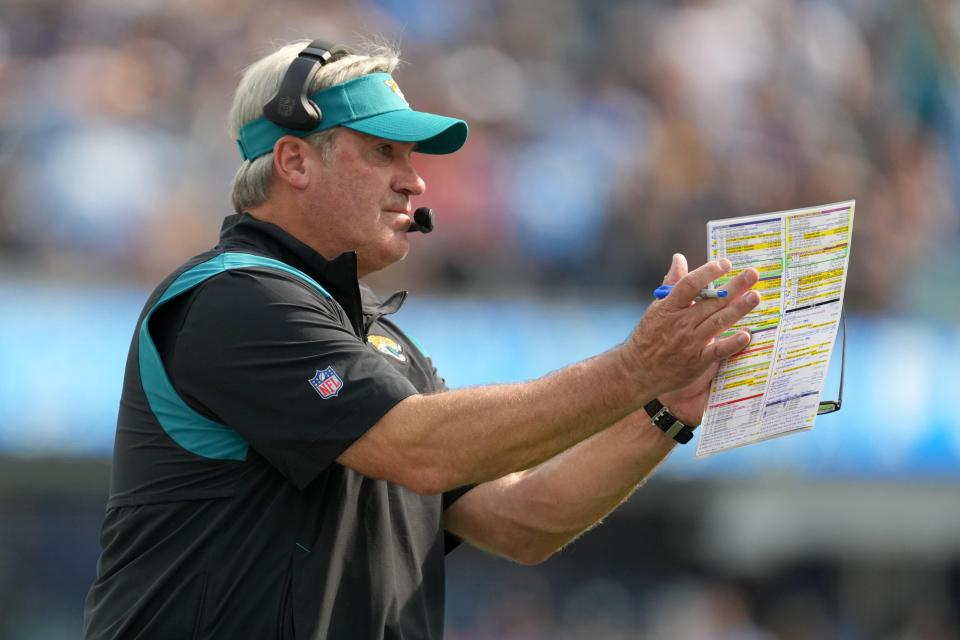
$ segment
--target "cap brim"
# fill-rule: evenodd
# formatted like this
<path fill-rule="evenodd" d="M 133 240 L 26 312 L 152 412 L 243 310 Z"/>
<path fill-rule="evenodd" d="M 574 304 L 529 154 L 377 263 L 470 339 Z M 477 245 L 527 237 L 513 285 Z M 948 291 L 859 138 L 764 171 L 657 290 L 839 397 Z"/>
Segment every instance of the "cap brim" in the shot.
<path fill-rule="evenodd" d="M 465 121 L 445 116 L 424 112 L 403 109 L 384 113 L 355 121 L 343 123 L 342 126 L 367 134 L 390 140 L 417 143 L 414 151 L 430 154 L 447 154 L 455 152 L 462 147 L 468 137 L 468 127 Z"/>

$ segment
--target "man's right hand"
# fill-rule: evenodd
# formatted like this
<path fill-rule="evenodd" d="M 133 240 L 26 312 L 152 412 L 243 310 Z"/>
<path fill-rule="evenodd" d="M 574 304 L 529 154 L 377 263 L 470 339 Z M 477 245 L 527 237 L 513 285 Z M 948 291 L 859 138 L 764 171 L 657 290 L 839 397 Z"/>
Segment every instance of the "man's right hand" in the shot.
<path fill-rule="evenodd" d="M 698 299 L 699 291 L 731 270 L 731 263 L 724 258 L 706 264 L 680 278 L 666 298 L 651 304 L 638 326 L 621 349 L 628 366 L 642 388 L 658 397 L 663 392 L 685 387 L 693 382 L 715 363 L 742 350 L 750 341 L 750 333 L 742 330 L 718 340 L 717 335 L 727 330 L 760 303 L 760 295 L 751 289 L 759 279 L 759 273 L 753 268 L 747 269 L 729 281 L 725 287 L 729 294 L 723 298 Z M 675 265 L 684 258 L 678 254 L 673 260 Z"/>

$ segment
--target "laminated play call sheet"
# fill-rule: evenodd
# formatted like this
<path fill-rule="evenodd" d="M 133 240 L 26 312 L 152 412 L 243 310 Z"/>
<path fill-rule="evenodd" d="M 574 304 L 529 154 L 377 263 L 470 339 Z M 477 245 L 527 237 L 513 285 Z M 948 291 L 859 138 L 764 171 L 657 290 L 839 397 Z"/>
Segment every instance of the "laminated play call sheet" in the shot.
<path fill-rule="evenodd" d="M 723 362 L 712 383 L 698 439 L 698 457 L 813 427 L 840 321 L 847 273 L 855 200 L 797 210 L 712 221 L 707 224 L 709 259 L 727 258 L 734 265 L 729 274 L 713 284 L 718 288 L 749 266 L 759 270 L 760 280 L 754 289 L 763 297 L 759 305 L 733 327 L 732 331 L 748 328 L 754 334 L 747 348 Z"/>

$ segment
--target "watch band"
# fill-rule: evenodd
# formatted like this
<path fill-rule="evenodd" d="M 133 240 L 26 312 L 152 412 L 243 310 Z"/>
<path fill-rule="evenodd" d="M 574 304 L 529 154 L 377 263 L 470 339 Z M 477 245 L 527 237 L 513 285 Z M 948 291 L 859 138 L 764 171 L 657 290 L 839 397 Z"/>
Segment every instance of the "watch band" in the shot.
<path fill-rule="evenodd" d="M 669 437 L 682 444 L 686 444 L 692 439 L 696 426 L 688 425 L 675 417 L 669 411 L 658 399 L 654 399 L 643 407 L 651 418 L 651 423 L 662 431 Z"/>

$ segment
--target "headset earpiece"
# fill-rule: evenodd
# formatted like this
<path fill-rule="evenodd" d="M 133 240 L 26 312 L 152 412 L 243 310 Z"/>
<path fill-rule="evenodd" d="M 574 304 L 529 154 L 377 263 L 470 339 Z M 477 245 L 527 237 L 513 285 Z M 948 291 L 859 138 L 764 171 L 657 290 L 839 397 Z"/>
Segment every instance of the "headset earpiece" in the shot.
<path fill-rule="evenodd" d="M 318 106 L 308 98 L 309 82 L 315 70 L 332 59 L 332 46 L 321 41 L 313 41 L 299 53 L 287 69 L 277 95 L 263 107 L 264 117 L 282 127 L 304 131 L 316 128 L 321 123 L 322 113 Z"/>

